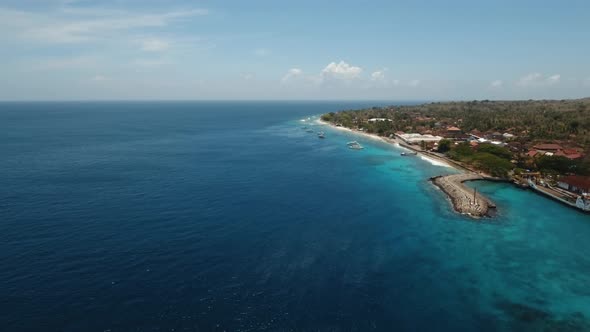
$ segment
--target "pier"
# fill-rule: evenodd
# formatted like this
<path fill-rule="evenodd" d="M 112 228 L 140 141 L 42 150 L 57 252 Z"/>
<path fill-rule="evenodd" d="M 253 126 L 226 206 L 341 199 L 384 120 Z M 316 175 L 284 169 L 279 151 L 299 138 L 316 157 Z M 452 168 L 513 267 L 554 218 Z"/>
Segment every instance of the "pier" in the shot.
<path fill-rule="evenodd" d="M 476 218 L 484 217 L 489 215 L 489 209 L 493 209 L 496 208 L 495 204 L 485 197 L 464 185 L 465 181 L 484 180 L 488 178 L 478 174 L 469 172 L 471 173 L 466 173 L 432 177 L 430 180 L 444 192 L 449 196 L 455 210 L 460 213 Z"/>

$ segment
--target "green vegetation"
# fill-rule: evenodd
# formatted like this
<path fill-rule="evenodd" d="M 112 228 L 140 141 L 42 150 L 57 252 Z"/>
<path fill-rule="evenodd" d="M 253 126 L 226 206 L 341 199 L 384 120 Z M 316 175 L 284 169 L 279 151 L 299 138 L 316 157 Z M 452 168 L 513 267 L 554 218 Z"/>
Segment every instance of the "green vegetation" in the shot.
<path fill-rule="evenodd" d="M 452 140 L 444 139 L 438 143 L 438 152 L 443 153 L 450 151 L 452 142 L 450 141 Z"/>
<path fill-rule="evenodd" d="M 582 160 L 571 160 L 567 158 L 560 156 L 541 156 L 535 160 L 536 168 L 539 169 L 542 173 L 551 174 L 561 174 L 574 173 L 582 175 L 590 175 L 590 162 Z"/>
<path fill-rule="evenodd" d="M 477 150 L 472 149 L 468 143 L 464 142 L 457 145 L 448 153 L 449 157 L 460 162 L 474 166 L 474 167 L 497 177 L 507 178 L 510 172 L 515 166 L 510 162 L 512 155 L 508 149 L 490 144 L 481 144 Z"/>
<path fill-rule="evenodd" d="M 423 130 L 434 129 L 442 125 L 457 125 L 465 132 L 476 130 L 484 132 L 488 131 L 511 132 L 517 136 L 525 138 L 529 141 L 552 141 L 557 140 L 570 142 L 586 148 L 590 148 L 590 98 L 585 99 L 553 101 L 546 100 L 534 101 L 487 101 L 455 102 L 433 103 L 409 106 L 376 107 L 360 110 L 351 110 L 327 114 L 322 117 L 325 121 L 339 123 L 343 126 L 351 128 L 362 127 L 368 132 L 387 136 L 398 131 L 414 132 Z M 393 121 L 367 123 L 366 120 L 372 118 L 387 118 Z"/>

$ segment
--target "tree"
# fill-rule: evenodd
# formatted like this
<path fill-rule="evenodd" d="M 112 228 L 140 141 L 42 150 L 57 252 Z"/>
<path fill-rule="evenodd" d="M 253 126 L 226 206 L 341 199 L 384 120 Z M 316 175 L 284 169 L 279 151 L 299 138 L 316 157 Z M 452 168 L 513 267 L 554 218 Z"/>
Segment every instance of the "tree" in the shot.
<path fill-rule="evenodd" d="M 510 160 L 512 157 L 512 153 L 506 148 L 499 146 L 491 144 L 481 144 L 477 147 L 479 152 L 484 152 L 492 154 L 502 158 Z"/>
<path fill-rule="evenodd" d="M 438 146 L 438 152 L 443 153 L 444 153 L 448 152 L 451 148 L 451 141 L 447 139 L 442 139 L 444 140 L 439 141 Z"/>
<path fill-rule="evenodd" d="M 536 164 L 538 169 L 545 172 L 558 173 L 562 174 L 576 171 L 577 162 L 569 159 L 562 156 L 548 156 L 544 155 L 537 159 Z"/>

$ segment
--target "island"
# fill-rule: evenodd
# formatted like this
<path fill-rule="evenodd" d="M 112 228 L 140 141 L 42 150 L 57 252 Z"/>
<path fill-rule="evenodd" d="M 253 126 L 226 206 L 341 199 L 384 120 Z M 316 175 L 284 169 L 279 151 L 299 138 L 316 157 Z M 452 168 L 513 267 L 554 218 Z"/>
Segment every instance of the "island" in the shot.
<path fill-rule="evenodd" d="M 413 105 L 398 105 L 327 113 L 321 116 L 321 121 L 332 126 L 378 137 L 429 157 L 442 160 L 461 170 L 461 174 L 432 177 L 432 182 L 448 195 L 456 211 L 478 218 L 489 214 L 489 209 L 496 207 L 490 200 L 464 185 L 464 181 L 483 180 L 504 181 L 512 183 L 522 188 L 528 188 L 584 212 L 590 212 L 590 98 L 569 100 L 490 101 L 436 102 Z"/>

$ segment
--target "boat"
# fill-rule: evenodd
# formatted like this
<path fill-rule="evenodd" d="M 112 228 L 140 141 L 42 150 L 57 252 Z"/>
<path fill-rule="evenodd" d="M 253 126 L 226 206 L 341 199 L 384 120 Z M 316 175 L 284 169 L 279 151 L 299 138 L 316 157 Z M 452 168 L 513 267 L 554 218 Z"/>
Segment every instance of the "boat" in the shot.
<path fill-rule="evenodd" d="M 527 181 L 529 186 L 534 189 L 537 189 L 537 187 L 535 183 L 529 178 Z"/>
<path fill-rule="evenodd" d="M 324 132 L 319 132 L 318 135 L 318 137 L 322 139 L 326 137 L 325 136 Z"/>
<path fill-rule="evenodd" d="M 413 156 L 417 155 L 417 152 L 413 151 L 415 152 L 403 152 L 399 155 L 404 156 Z"/>
<path fill-rule="evenodd" d="M 348 148 L 356 150 L 360 150 L 365 148 L 361 145 L 361 144 L 356 141 L 352 141 L 347 143 Z"/>
<path fill-rule="evenodd" d="M 576 207 L 586 212 L 590 212 L 590 198 L 588 194 L 585 194 L 578 196 L 576 202 Z"/>

